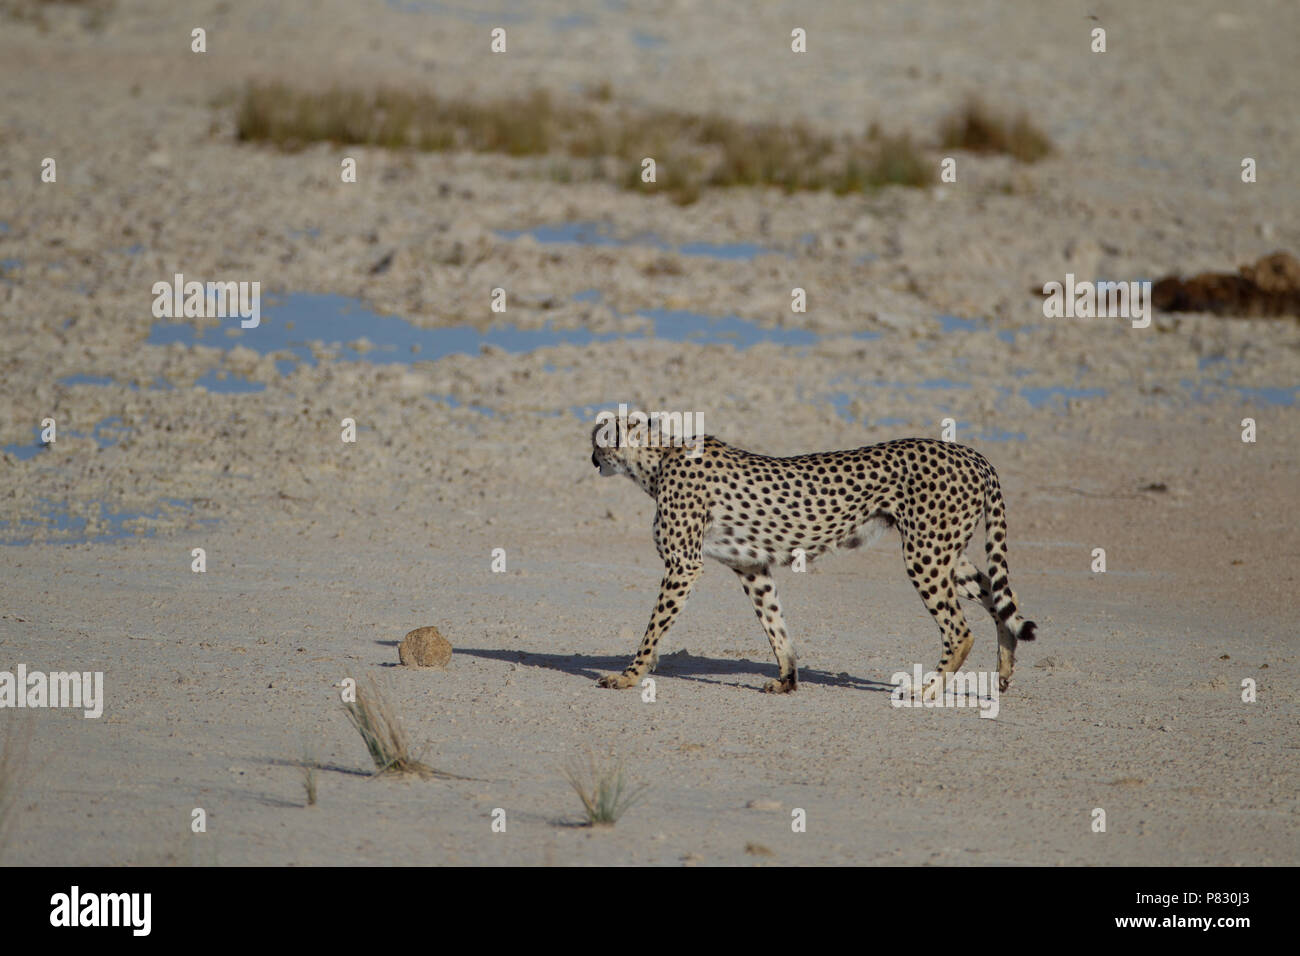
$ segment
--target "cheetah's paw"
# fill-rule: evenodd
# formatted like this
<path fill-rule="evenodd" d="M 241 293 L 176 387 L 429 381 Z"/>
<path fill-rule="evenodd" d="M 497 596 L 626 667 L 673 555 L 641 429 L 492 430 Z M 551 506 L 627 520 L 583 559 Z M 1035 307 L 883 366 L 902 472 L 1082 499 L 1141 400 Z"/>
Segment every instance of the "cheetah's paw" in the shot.
<path fill-rule="evenodd" d="M 797 689 L 797 680 L 792 676 L 782 679 L 781 678 L 770 680 L 764 685 L 763 692 L 768 693 L 779 693 L 783 694 L 792 692 Z"/>
<path fill-rule="evenodd" d="M 608 674 L 602 677 L 598 681 L 598 686 L 605 688 L 616 689 L 626 689 L 634 686 L 637 682 L 637 678 L 623 673 L 618 674 Z"/>
<path fill-rule="evenodd" d="M 941 675 L 914 689 L 912 695 L 914 700 L 921 703 L 936 701 L 943 695 L 944 681 L 943 676 Z"/>

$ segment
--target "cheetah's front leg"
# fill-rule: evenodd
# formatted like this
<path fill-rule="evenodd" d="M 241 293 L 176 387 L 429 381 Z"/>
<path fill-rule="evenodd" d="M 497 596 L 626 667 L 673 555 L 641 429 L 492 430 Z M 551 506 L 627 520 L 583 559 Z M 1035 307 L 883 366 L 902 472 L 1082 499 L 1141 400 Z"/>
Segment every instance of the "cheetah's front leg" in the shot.
<path fill-rule="evenodd" d="M 679 613 L 702 570 L 702 560 L 674 557 L 669 563 L 661 583 L 659 598 L 637 652 L 632 662 L 622 673 L 605 675 L 597 681 L 600 687 L 623 689 L 636 686 L 657 661 L 657 645 Z"/>

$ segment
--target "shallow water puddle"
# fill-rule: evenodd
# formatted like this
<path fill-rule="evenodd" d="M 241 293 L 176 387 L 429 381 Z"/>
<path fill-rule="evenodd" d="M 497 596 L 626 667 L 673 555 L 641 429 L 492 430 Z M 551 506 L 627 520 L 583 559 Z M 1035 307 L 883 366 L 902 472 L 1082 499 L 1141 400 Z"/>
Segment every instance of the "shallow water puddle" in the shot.
<path fill-rule="evenodd" d="M 552 17 L 550 21 L 551 26 L 554 30 L 562 32 L 595 26 L 597 21 L 585 13 L 572 13 L 560 16 Z"/>
<path fill-rule="evenodd" d="M 512 240 L 528 235 L 540 243 L 557 243 L 596 246 L 647 246 L 688 256 L 699 256 L 732 260 L 751 260 L 761 255 L 785 255 L 789 254 L 749 242 L 724 243 L 690 242 L 675 247 L 652 232 L 642 232 L 623 239 L 613 236 L 611 224 L 587 221 L 538 226 L 530 229 L 513 230 L 495 229 L 497 235 Z"/>
<path fill-rule="evenodd" d="M 41 498 L 38 519 L 22 519 L 17 522 L 0 521 L 0 545 L 26 545 L 32 543 L 33 538 L 27 529 L 45 526 L 61 531 L 73 532 L 73 538 L 62 537 L 47 542 L 58 545 L 106 542 L 131 537 L 153 537 L 155 529 L 145 529 L 138 532 L 126 526 L 130 522 L 143 518 L 156 519 L 179 510 L 187 514 L 192 513 L 192 504 L 181 499 L 165 498 L 151 511 L 110 511 L 101 500 L 89 503 L 98 509 L 99 528 L 106 525 L 108 529 L 94 534 L 83 534 L 91 523 L 84 515 L 73 515 L 67 502 L 55 502 Z M 217 519 L 200 519 L 206 524 L 215 524 Z"/>
<path fill-rule="evenodd" d="M 685 310 L 647 309 L 635 313 L 653 319 L 655 337 L 677 342 L 688 342 L 694 344 L 731 344 L 743 349 L 760 343 L 767 342 L 790 346 L 807 346 L 817 343 L 821 336 L 807 329 L 793 328 L 769 328 L 736 316 L 711 317 Z M 855 337 L 876 338 L 875 333 L 856 333 Z"/>
<path fill-rule="evenodd" d="M 1189 392 L 1192 400 L 1209 404 L 1221 397 L 1224 391 L 1232 391 L 1237 393 L 1242 403 L 1252 402 L 1258 404 L 1287 407 L 1295 405 L 1300 387 L 1268 387 L 1234 386 L 1227 384 L 1221 380 L 1197 383 L 1184 378 L 1179 384 Z"/>
<path fill-rule="evenodd" d="M 1024 441 L 1027 437 L 1024 432 L 1013 432 L 997 427 L 991 427 L 976 431 L 974 423 L 958 419 L 955 424 L 959 434 L 970 440 L 993 442 L 1012 441 Z M 894 428 L 911 425 L 913 433 L 927 433 L 934 430 L 934 423 L 914 424 L 912 419 L 894 416 L 883 417 L 873 420 L 864 416 L 861 420 L 861 425 Z M 846 392 L 836 392 L 826 396 L 825 400 L 834 407 L 838 416 L 847 421 L 853 422 L 857 421 L 850 412 L 849 405 L 856 398 L 867 400 L 863 395 L 852 396 Z M 945 380 L 935 380 L 919 387 L 946 388 L 971 388 L 969 384 L 949 383 Z M 874 385 L 895 388 L 909 387 L 901 383 L 878 382 Z M 901 431 L 899 437 L 904 437 Z"/>
<path fill-rule="evenodd" d="M 487 417 L 497 417 L 497 411 L 487 406 L 470 403 L 464 403 L 449 394 L 440 394 L 428 393 L 427 397 L 448 405 L 453 408 L 459 408 L 463 407 L 476 412 Z"/>
<path fill-rule="evenodd" d="M 1248 399 L 1272 405 L 1291 406 L 1296 403 L 1297 393 L 1300 389 L 1296 387 L 1251 387 L 1233 386 L 1233 389 L 1239 393 L 1243 399 Z"/>
<path fill-rule="evenodd" d="M 236 394 L 255 393 L 263 391 L 267 388 L 266 383 L 256 382 L 223 370 L 211 369 L 206 372 L 195 381 L 195 386 L 200 386 L 211 392 L 229 394 Z"/>
<path fill-rule="evenodd" d="M 123 439 L 131 431 L 131 427 L 123 425 L 120 416 L 109 416 L 96 423 L 92 428 L 90 435 L 101 449 L 113 446 Z M 32 428 L 34 439 L 31 444 L 14 443 L 3 446 L 3 451 L 21 460 L 29 460 L 49 448 L 41 439 L 42 428 L 38 425 Z M 60 425 L 60 433 L 79 438 L 86 437 L 84 431 L 80 431 Z M 112 383 L 110 379 L 101 384 Z"/>
<path fill-rule="evenodd" d="M 59 384 L 68 385 L 83 385 L 106 386 L 114 384 L 114 379 L 110 376 L 97 376 L 85 374 L 76 374 L 59 380 Z M 138 387 L 133 385 L 133 389 Z"/>
<path fill-rule="evenodd" d="M 961 332 L 991 331 L 992 327 L 987 320 L 979 319 L 966 319 L 946 314 L 940 314 L 937 318 L 943 333 Z M 1014 342 L 1017 334 L 1027 334 L 1033 331 L 1032 327 L 1018 330 L 1006 329 L 1001 329 L 994 332 L 999 340 L 1010 344 Z"/>
<path fill-rule="evenodd" d="M 21 270 L 23 264 L 23 260 L 16 258 L 4 258 L 0 260 L 0 281 L 8 285 L 15 285 L 15 280 L 9 277 L 9 274 Z"/>
<path fill-rule="evenodd" d="M 3 446 L 3 451 L 15 457 L 19 460 L 28 460 L 45 450 L 46 446 L 40 442 L 38 437 L 37 443 L 30 445 L 26 445 L 14 443 Z M 36 430 L 39 437 L 40 430 L 38 427 Z"/>
<path fill-rule="evenodd" d="M 647 50 L 654 49 L 667 44 L 667 38 L 633 29 L 630 33 L 630 38 L 634 45 L 641 49 Z"/>
<path fill-rule="evenodd" d="M 400 12 L 420 14 L 431 13 L 481 24 L 518 23 L 532 19 L 528 14 L 498 10 L 477 10 L 471 0 L 464 0 L 460 3 L 445 3 L 438 0 L 387 0 L 388 6 Z"/>
<path fill-rule="evenodd" d="M 439 359 L 452 354 L 478 354 L 485 344 L 517 355 L 545 347 L 652 338 L 699 345 L 728 344 L 743 350 L 763 342 L 802 349 L 830 337 L 797 326 L 769 328 L 738 316 L 711 316 L 687 310 L 647 309 L 634 313 L 650 321 L 650 332 L 598 333 L 586 329 L 524 328 L 502 323 L 482 332 L 470 326 L 423 329 L 402 318 L 375 313 L 358 300 L 332 294 L 290 293 L 266 304 L 259 328 L 244 330 L 233 324 L 199 331 L 187 324 L 159 322 L 152 327 L 146 344 L 200 344 L 227 351 L 240 344 L 262 354 L 285 353 L 275 360 L 280 374 L 288 374 L 300 361 L 315 366 L 319 354 L 335 360 L 390 364 Z M 1199 361 L 1200 368 L 1211 376 L 1208 382 L 1182 381 L 1194 400 L 1205 400 L 1204 385 L 1235 390 L 1242 398 L 1277 405 L 1294 405 L 1297 388 L 1232 387 L 1223 380 L 1230 372 L 1231 360 L 1213 355 Z M 997 389 L 1003 397 L 1017 393 L 1033 408 L 1051 408 L 1064 415 L 1070 400 L 1102 398 L 1109 394 L 1108 388 L 1081 385 L 1088 370 L 1080 368 L 1074 385 Z M 266 386 L 220 369 L 207 371 L 196 383 L 213 392 L 248 393 L 263 391 Z M 851 383 L 851 387 L 938 390 L 972 388 L 971 384 L 948 378 L 931 378 L 916 382 L 875 381 Z M 944 332 L 991 331 L 987 321 L 941 314 L 936 318 Z M 602 290 L 592 287 L 571 294 L 573 302 L 601 302 Z M 815 400 L 831 402 L 843 418 L 851 396 L 837 393 Z M 108 384 L 113 380 L 94 376 L 71 376 L 65 384 Z M 859 330 L 846 336 L 858 340 L 880 339 L 880 333 Z M 1034 332 L 1030 329 L 997 331 L 998 338 Z M 1008 440 L 1022 433 L 999 431 L 993 440 Z M 1030 369 L 1018 368 L 1011 373 L 1015 379 L 1032 374 Z M 934 343 L 919 340 L 917 350 L 924 352 Z M 456 405 L 450 396 L 433 395 L 435 399 Z M 492 409 L 469 406 L 487 415 Z"/>
<path fill-rule="evenodd" d="M 1105 397 L 1109 391 L 1104 388 L 1085 388 L 1058 386 L 1050 387 L 1031 387 L 1021 388 L 1018 393 L 1023 398 L 1035 409 L 1050 407 L 1065 411 L 1067 401 L 1073 399 Z"/>
<path fill-rule="evenodd" d="M 194 384 L 212 392 L 235 394 L 265 391 L 266 383 L 255 382 L 222 369 L 211 369 L 198 378 Z M 98 376 L 83 374 L 77 374 L 58 380 L 61 385 L 73 385 L 107 386 L 117 384 L 121 384 L 133 391 L 140 391 L 140 386 L 134 382 L 126 383 L 119 383 L 111 376 Z M 146 388 L 151 391 L 170 390 L 175 387 L 170 383 L 161 379 L 156 380 Z M 289 371 L 296 363 L 288 360 L 286 368 L 280 369 L 283 374 Z"/>
<path fill-rule="evenodd" d="M 310 342 L 330 343 L 325 349 L 341 360 L 389 364 L 438 359 L 456 353 L 477 354 L 484 344 L 515 354 L 557 345 L 585 345 L 603 341 L 652 338 L 696 344 L 731 344 L 743 349 L 763 342 L 800 347 L 815 344 L 820 337 L 810 330 L 795 328 L 768 328 L 738 316 L 709 316 L 685 310 L 649 309 L 635 313 L 651 320 L 653 333 L 596 333 L 586 329 L 525 328 L 503 323 L 482 332 L 468 325 L 428 329 L 419 327 L 398 316 L 378 315 L 356 300 L 333 294 L 293 293 L 264 308 L 260 326 L 245 331 L 235 326 L 198 330 L 186 323 L 154 323 L 145 344 L 164 345 L 175 343 L 203 345 L 227 351 L 241 344 L 262 354 L 290 352 L 296 359 L 277 362 L 282 374 L 292 369 L 295 360 L 315 365 L 318 357 Z M 600 298 L 600 290 L 588 289 L 576 294 L 585 302 Z M 876 332 L 858 332 L 854 338 L 877 338 Z M 240 380 L 250 387 L 225 389 L 252 391 L 255 384 Z M 203 383 L 218 391 L 221 383 Z"/>
<path fill-rule="evenodd" d="M 1232 386 L 1227 380 L 1233 373 L 1234 369 L 1243 365 L 1243 360 L 1219 354 L 1199 357 L 1197 366 L 1199 371 L 1208 373 L 1199 383 L 1186 378 L 1179 381 L 1180 387 L 1189 390 L 1194 401 L 1209 402 L 1218 391 L 1229 390 L 1237 392 L 1243 402 L 1252 401 L 1268 405 L 1294 406 L 1300 387 L 1294 386 L 1275 387 L 1259 386 Z"/>
<path fill-rule="evenodd" d="M 923 402 L 933 407 L 937 415 L 949 415 L 950 411 L 942 405 L 935 405 L 932 399 L 923 399 L 909 393 L 914 389 L 931 391 L 972 389 L 972 384 L 945 378 L 935 378 L 914 382 L 875 380 L 847 383 L 854 391 L 836 391 L 824 395 L 821 399 L 834 407 L 839 417 L 847 421 L 855 421 L 849 409 L 853 401 L 872 402 L 872 389 L 889 389 L 895 393 L 902 392 L 912 402 Z M 1108 393 L 1105 388 L 1054 387 L 1020 388 L 1017 393 L 1035 409 L 1050 407 L 1061 413 L 1066 412 L 1066 399 L 1102 397 Z M 1022 431 L 1009 431 L 1000 427 L 987 428 L 981 431 L 973 431 L 975 426 L 969 422 L 957 420 L 958 433 L 983 441 L 1026 441 L 1026 433 Z M 883 419 L 873 422 L 863 417 L 862 424 L 886 426 L 908 423 L 907 419 Z M 1005 398 L 1014 393 L 1010 387 L 997 387 L 1000 396 L 994 407 L 1001 407 Z M 842 378 L 831 382 L 836 385 Z"/>

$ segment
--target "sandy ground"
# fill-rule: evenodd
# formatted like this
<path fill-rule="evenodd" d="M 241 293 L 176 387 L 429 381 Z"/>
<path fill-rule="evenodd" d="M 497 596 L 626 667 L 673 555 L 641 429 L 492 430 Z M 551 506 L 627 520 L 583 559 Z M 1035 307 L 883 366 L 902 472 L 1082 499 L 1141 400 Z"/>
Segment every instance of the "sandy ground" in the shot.
<path fill-rule="evenodd" d="M 1300 145 L 1290 100 L 1300 76 L 1291 48 L 1300 17 L 1291 5 L 1025 3 L 760 5 L 619 4 L 465 7 L 415 3 L 187 4 L 120 0 L 97 31 L 57 13 L 46 30 L 6 19 L 0 32 L 0 446 L 0 668 L 103 670 L 108 701 L 97 721 L 64 711 L 0 710 L 0 727 L 26 744 L 5 864 L 407 864 L 1297 864 L 1297 837 L 1296 388 L 1297 322 L 1158 315 L 1147 330 L 1111 320 L 1045 320 L 1034 289 L 1067 274 L 1126 279 L 1231 268 L 1277 249 L 1300 250 L 1300 191 L 1287 171 Z M 905 577 L 895 539 L 778 577 L 804 681 L 788 698 L 758 693 L 776 667 L 732 572 L 711 564 L 666 643 L 654 703 L 594 686 L 631 655 L 659 583 L 650 500 L 626 480 L 601 480 L 589 463 L 589 411 L 617 402 L 703 412 L 708 432 L 761 453 L 790 454 L 937 432 L 945 416 L 999 468 L 1008 501 L 1012 582 L 1041 636 L 1022 650 L 998 715 L 890 707 L 890 675 L 938 660 L 939 636 Z M 485 97 L 543 86 L 562 96 L 607 79 L 629 108 L 674 105 L 855 130 L 872 119 L 931 139 L 938 119 L 971 92 L 1033 114 L 1059 153 L 1036 166 L 962 156 L 959 184 L 854 197 L 733 189 L 685 207 L 600 184 L 555 185 L 541 160 L 318 147 L 289 156 L 235 143 L 228 93 L 251 77 L 398 83 Z M 400 363 L 323 358 L 284 373 L 233 320 L 209 320 L 205 345 L 150 345 L 152 284 L 175 274 L 260 281 L 270 294 L 336 293 L 426 329 L 491 325 L 490 288 L 508 286 L 517 327 L 621 332 L 628 338 L 510 353 L 497 348 Z M 379 679 L 429 763 L 469 780 L 369 779 L 365 749 L 340 708 L 345 677 Z M 817 332 L 813 345 L 696 345 L 638 337 L 653 307 L 744 317 L 760 328 Z M 613 829 L 586 829 L 561 768 L 587 752 L 623 763 L 647 792 Z M 397 640 L 426 623 L 441 627 L 456 649 L 445 672 L 397 668 Z M 607 223 L 623 245 L 550 244 L 496 232 L 586 221 Z M 773 252 L 739 260 L 682 253 L 692 243 L 754 242 Z M 975 613 L 974 668 L 994 668 L 993 625 Z M 213 369 L 266 387 L 236 395 L 194 384 Z M 310 808 L 293 762 L 306 753 L 326 765 Z M 1089 13 L 1109 30 L 1109 53 L 1088 54 Z M 55 446 L 25 453 L 45 416 L 59 423 Z M 490 59 L 485 36 L 500 14 L 510 53 Z M 793 25 L 810 31 L 806 59 L 786 53 Z M 358 156 L 359 183 L 337 182 L 343 154 Z M 187 48 L 194 25 L 210 30 L 206 59 Z M 809 313 L 789 313 L 791 287 L 809 289 Z M 42 157 L 58 158 L 58 184 L 38 181 Z M 1241 157 L 1259 159 L 1259 183 L 1240 182 Z M 341 418 L 358 421 L 358 443 L 340 442 Z M 208 833 L 190 833 L 193 808 L 207 810 Z M 506 549 L 507 572 L 491 572 L 492 549 Z M 1094 809 L 1107 811 L 1107 833 L 1090 832 Z M 190 572 L 195 547 L 207 551 L 206 573 Z"/>

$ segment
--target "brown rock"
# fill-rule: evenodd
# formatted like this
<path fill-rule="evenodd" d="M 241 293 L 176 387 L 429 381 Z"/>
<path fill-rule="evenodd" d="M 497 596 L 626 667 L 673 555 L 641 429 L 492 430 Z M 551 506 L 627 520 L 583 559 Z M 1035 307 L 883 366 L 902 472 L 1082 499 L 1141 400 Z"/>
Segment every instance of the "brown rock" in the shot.
<path fill-rule="evenodd" d="M 402 666 L 444 668 L 452 657 L 452 646 L 436 627 L 427 626 L 415 629 L 406 634 L 399 646 L 399 659 Z"/>
<path fill-rule="evenodd" d="M 1156 282 L 1152 290 L 1152 301 L 1156 309 L 1164 311 L 1206 312 L 1214 314 L 1246 317 L 1300 315 L 1300 262 L 1286 252 L 1277 252 L 1259 259 L 1255 264 L 1239 267 L 1239 274 L 1205 273 L 1184 280 L 1176 276 L 1168 276 Z"/>
<path fill-rule="evenodd" d="M 1253 281 L 1261 291 L 1274 294 L 1300 291 L 1300 262 L 1286 252 L 1276 252 L 1258 260 L 1254 266 L 1242 266 L 1239 270 L 1244 277 Z"/>

